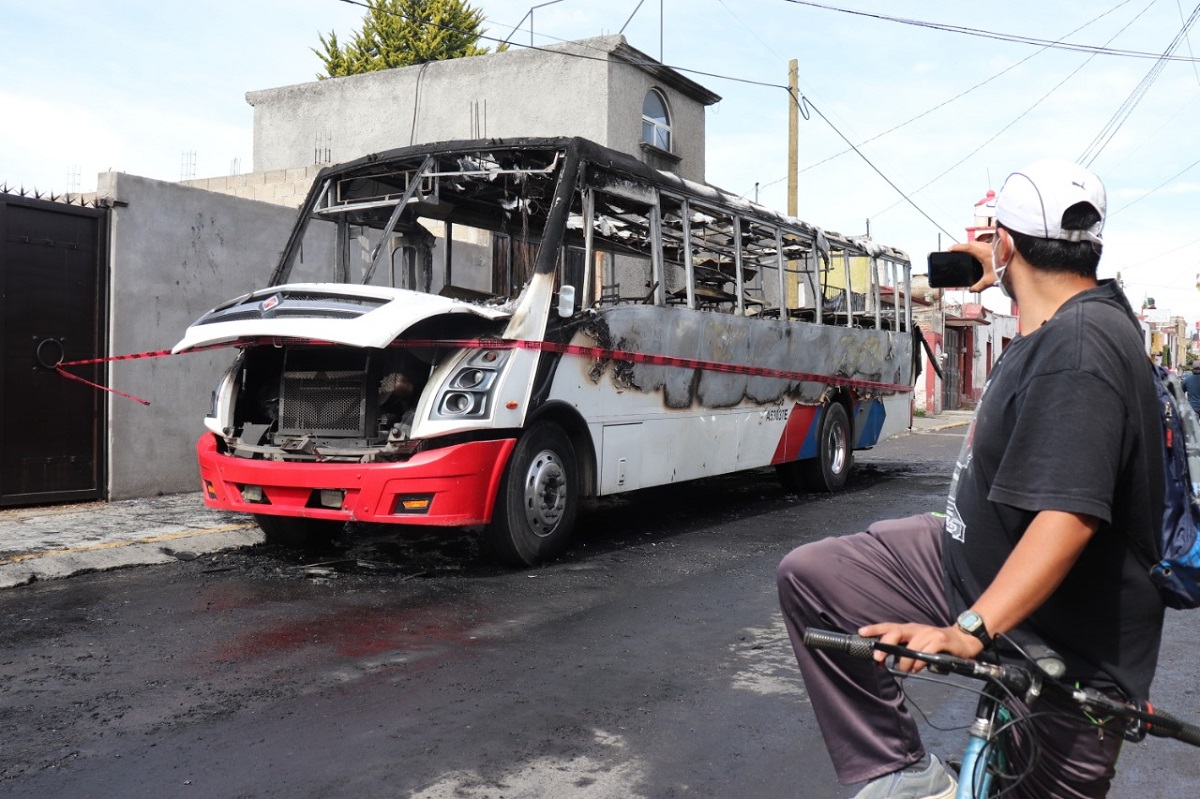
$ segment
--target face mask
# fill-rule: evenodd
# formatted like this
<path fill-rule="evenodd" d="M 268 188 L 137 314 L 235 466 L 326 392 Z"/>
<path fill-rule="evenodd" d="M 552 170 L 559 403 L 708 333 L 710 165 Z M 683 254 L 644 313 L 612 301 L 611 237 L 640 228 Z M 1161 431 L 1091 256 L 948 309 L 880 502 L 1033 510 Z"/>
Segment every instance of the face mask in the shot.
<path fill-rule="evenodd" d="M 1008 289 L 1004 282 L 1004 276 L 1008 267 L 1008 263 L 998 263 L 998 245 L 1001 239 L 998 232 L 992 243 L 992 255 L 993 267 L 996 278 L 996 283 L 1004 297 L 1011 298 Z"/>

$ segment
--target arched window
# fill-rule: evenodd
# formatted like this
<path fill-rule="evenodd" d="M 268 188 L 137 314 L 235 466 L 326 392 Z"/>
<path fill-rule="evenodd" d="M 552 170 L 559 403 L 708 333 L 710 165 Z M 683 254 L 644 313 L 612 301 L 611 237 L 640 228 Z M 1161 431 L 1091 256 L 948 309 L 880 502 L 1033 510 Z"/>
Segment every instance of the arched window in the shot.
<path fill-rule="evenodd" d="M 642 141 L 652 146 L 667 152 L 671 152 L 672 138 L 671 123 L 665 98 L 657 89 L 652 89 L 647 92 L 643 103 L 642 118 Z"/>

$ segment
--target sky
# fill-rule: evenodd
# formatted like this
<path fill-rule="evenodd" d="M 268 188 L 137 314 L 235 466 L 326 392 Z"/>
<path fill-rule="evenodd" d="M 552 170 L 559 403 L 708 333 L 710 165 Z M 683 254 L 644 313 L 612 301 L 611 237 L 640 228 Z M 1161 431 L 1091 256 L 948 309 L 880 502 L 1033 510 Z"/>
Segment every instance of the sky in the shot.
<path fill-rule="evenodd" d="M 796 58 L 805 108 L 799 131 L 798 217 L 829 230 L 871 238 L 906 251 L 921 272 L 928 252 L 965 238 L 975 203 L 1013 171 L 1041 158 L 1065 158 L 1086 164 L 1107 184 L 1109 209 L 1101 277 L 1120 277 L 1135 308 L 1153 297 L 1152 318 L 1185 317 L 1194 329 L 1200 314 L 1200 31 L 1181 32 L 1197 8 L 1182 0 L 1020 0 L 986 5 L 947 0 L 833 0 L 819 4 L 787 0 L 545 0 L 531 11 L 529 0 L 477 0 L 487 19 L 485 47 L 507 38 L 518 47 L 621 32 L 635 46 L 723 96 L 706 114 L 707 181 L 781 211 L 787 209 L 788 61 Z M 252 114 L 245 92 L 312 81 L 320 69 L 318 34 L 336 31 L 345 40 L 360 26 L 365 8 L 345 0 L 116 0 L 0 0 L 0 186 L 58 192 L 95 190 L 97 174 L 110 169 L 170 181 L 252 171 Z M 1174 45 L 1174 61 L 1154 59 Z"/>

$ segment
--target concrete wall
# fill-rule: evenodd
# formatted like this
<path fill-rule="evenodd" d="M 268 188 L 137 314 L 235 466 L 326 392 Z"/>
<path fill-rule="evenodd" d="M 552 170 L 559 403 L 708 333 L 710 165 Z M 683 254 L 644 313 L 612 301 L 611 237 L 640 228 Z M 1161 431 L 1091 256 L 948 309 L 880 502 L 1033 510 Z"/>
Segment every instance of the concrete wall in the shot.
<path fill-rule="evenodd" d="M 302 204 L 313 181 L 322 166 L 312 165 L 267 171 L 183 181 L 180 185 L 282 205 L 298 209 Z"/>
<path fill-rule="evenodd" d="M 102 173 L 97 196 L 116 202 L 112 214 L 110 246 L 110 352 L 120 354 L 171 349 L 188 325 L 214 305 L 266 284 L 286 241 L 296 212 L 289 208 L 120 173 Z M 109 498 L 115 500 L 200 490 L 194 448 L 210 403 L 211 391 L 235 354 L 231 348 L 202 353 L 113 363 L 110 367 L 110 386 L 150 401 L 149 407 L 115 395 L 109 400 Z"/>
<path fill-rule="evenodd" d="M 1005 339 L 1011 342 L 1019 333 L 1019 320 L 1013 316 L 1001 314 L 989 315 L 990 325 L 975 327 L 972 375 L 973 373 L 973 384 L 970 388 L 971 395 L 977 403 L 982 396 L 983 389 L 993 367 L 1003 352 Z M 991 355 L 991 362 L 988 361 L 988 344 L 992 344 Z"/>
<path fill-rule="evenodd" d="M 608 99 L 609 138 L 598 142 L 614 149 L 633 154 L 656 168 L 668 168 L 652 156 L 646 157 L 641 141 L 642 108 L 646 93 L 656 87 L 666 98 L 672 126 L 672 152 L 680 160 L 677 167 L 671 170 L 686 179 L 702 183 L 705 179 L 705 105 L 671 88 L 653 75 L 620 62 L 611 62 L 609 66 L 609 88 Z"/>
<path fill-rule="evenodd" d="M 704 103 L 720 99 L 670 70 L 648 70 L 613 57 L 615 50 L 640 56 L 618 35 L 565 44 L 544 50 L 515 50 L 252 92 L 246 98 L 254 108 L 254 169 L 261 173 L 324 161 L 343 162 L 375 152 L 416 144 L 459 139 L 541 136 L 580 136 L 641 157 L 641 108 L 646 91 L 655 86 L 663 92 L 674 118 L 675 155 L 682 157 L 675 171 L 686 179 L 704 180 Z M 690 87 L 691 97 L 679 88 Z M 317 152 L 328 145 L 330 153 Z"/>

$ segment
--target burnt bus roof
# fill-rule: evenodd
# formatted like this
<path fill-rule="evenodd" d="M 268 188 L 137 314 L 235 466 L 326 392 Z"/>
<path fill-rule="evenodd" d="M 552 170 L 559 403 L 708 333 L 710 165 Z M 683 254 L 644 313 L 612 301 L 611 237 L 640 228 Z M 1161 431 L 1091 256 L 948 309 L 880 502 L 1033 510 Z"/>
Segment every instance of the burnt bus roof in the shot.
<path fill-rule="evenodd" d="M 629 154 L 612 149 L 581 137 L 527 137 L 510 139 L 456 140 L 408 146 L 370 154 L 348 162 L 323 168 L 318 174 L 305 207 L 306 211 L 325 179 L 364 174 L 405 161 L 420 163 L 426 156 L 432 156 L 503 151 L 513 152 L 534 151 L 562 153 L 567 160 L 596 165 L 604 169 L 661 186 L 690 199 L 723 207 L 733 212 L 751 216 L 760 220 L 825 238 L 836 247 L 860 251 L 909 264 L 908 254 L 898 249 L 879 244 L 863 237 L 848 237 L 776 211 L 709 184 L 689 181 L 669 172 L 657 170 Z"/>

